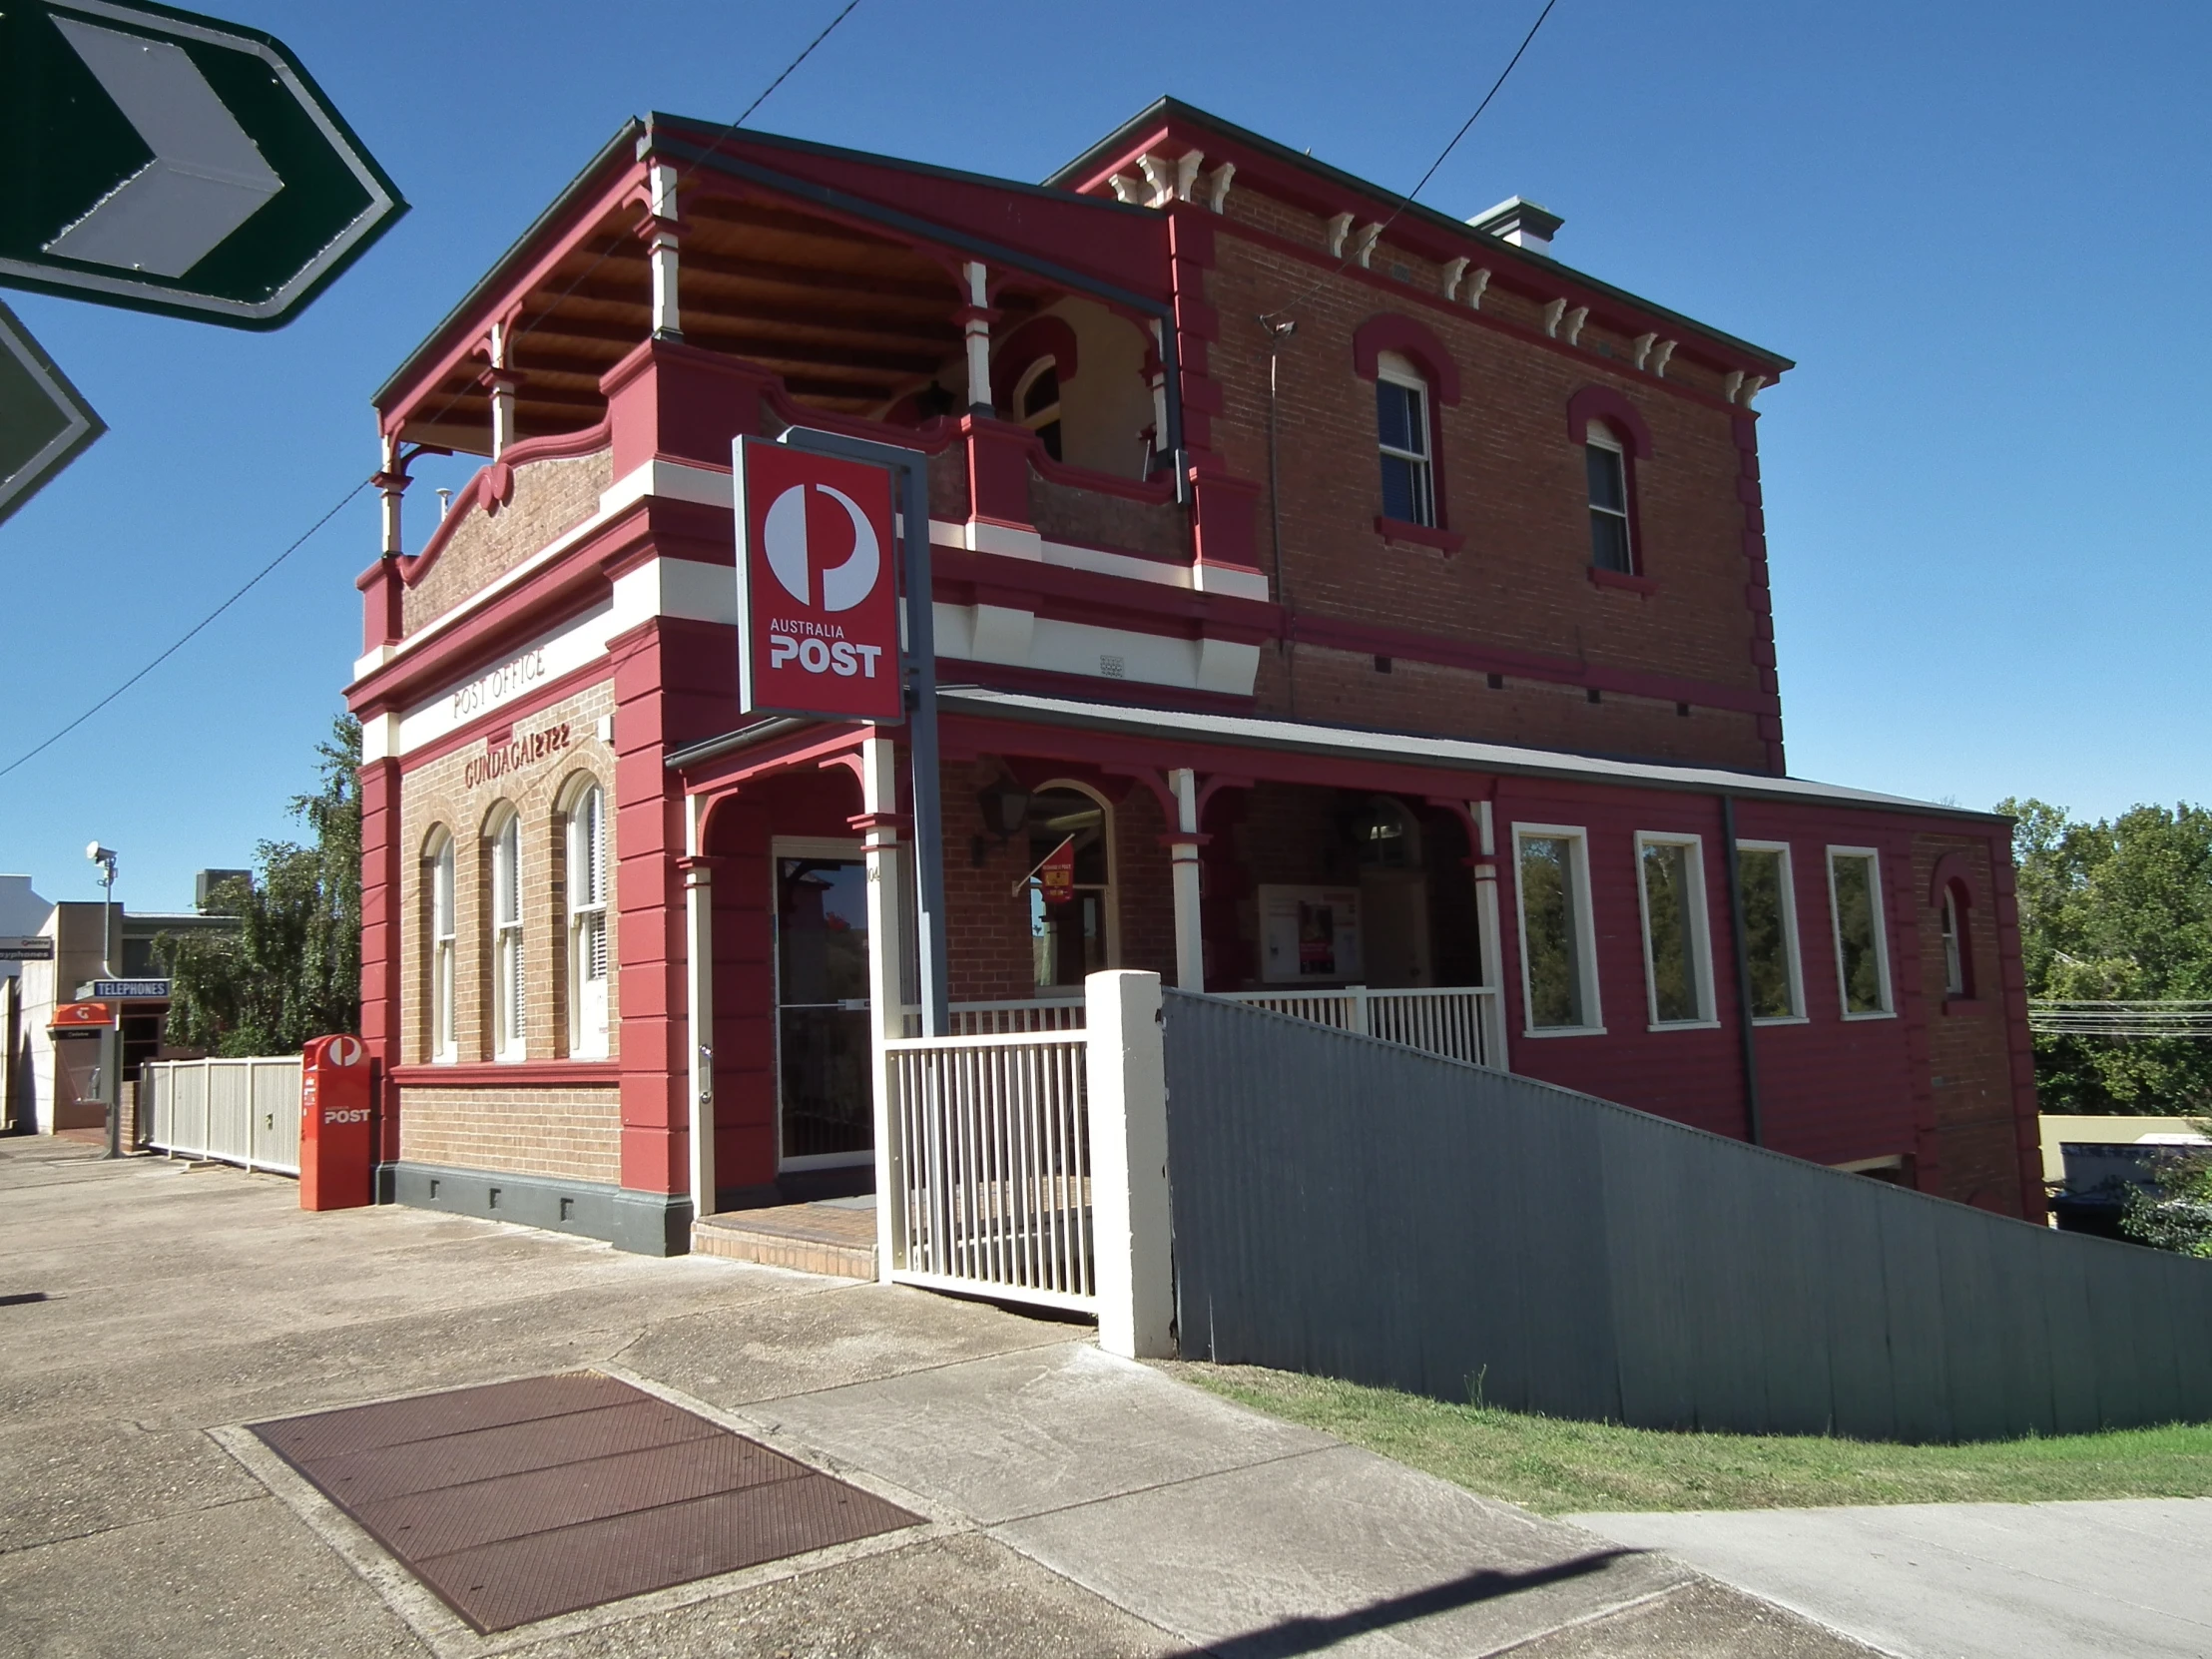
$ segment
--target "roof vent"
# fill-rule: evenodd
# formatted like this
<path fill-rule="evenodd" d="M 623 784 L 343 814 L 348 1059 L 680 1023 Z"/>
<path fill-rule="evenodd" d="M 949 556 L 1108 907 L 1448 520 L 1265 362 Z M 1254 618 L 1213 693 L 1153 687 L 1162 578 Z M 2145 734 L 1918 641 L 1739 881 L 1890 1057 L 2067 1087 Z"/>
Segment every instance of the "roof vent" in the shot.
<path fill-rule="evenodd" d="M 1563 224 L 1563 219 L 1534 203 L 1518 197 L 1513 197 L 1468 220 L 1467 224 L 1473 229 L 1534 253 L 1548 255 L 1551 240 Z"/>

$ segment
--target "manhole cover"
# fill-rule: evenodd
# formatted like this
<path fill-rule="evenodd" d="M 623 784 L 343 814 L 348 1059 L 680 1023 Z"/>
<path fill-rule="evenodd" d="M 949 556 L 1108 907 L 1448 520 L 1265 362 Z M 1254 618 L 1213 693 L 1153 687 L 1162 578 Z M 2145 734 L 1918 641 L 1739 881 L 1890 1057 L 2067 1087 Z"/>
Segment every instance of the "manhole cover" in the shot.
<path fill-rule="evenodd" d="M 253 1432 L 377 1539 L 478 1631 L 487 1633 L 917 1523 L 921 1518 L 624 1382 L 589 1372 L 469 1388 L 253 1424 Z"/>

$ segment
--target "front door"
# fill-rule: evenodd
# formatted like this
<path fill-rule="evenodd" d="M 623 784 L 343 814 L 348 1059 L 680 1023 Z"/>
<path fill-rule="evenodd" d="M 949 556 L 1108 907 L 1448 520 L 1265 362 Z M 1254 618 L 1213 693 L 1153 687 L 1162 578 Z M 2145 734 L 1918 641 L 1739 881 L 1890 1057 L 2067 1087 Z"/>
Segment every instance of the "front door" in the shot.
<path fill-rule="evenodd" d="M 868 995 L 869 943 L 865 865 L 857 852 L 799 850 L 782 843 L 776 848 L 777 1024 L 780 1115 L 780 1168 L 789 1170 L 864 1164 L 872 1157 L 871 1018 Z"/>

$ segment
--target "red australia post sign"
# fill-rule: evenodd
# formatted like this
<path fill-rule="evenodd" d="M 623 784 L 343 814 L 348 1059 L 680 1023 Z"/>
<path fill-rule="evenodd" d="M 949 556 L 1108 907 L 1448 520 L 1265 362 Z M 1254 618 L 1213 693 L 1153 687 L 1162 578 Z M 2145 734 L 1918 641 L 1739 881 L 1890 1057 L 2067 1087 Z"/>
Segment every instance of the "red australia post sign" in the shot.
<path fill-rule="evenodd" d="M 741 704 L 749 712 L 895 722 L 903 719 L 890 471 L 885 468 L 807 452 L 748 436 L 737 441 L 736 453 Z"/>

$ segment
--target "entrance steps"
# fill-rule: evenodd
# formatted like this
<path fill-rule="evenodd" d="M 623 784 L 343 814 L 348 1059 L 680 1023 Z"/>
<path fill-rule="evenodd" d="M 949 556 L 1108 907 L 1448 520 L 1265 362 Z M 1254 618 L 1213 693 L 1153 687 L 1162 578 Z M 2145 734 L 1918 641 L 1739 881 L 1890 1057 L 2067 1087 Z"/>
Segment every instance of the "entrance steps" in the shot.
<path fill-rule="evenodd" d="M 692 1233 L 693 1253 L 824 1275 L 871 1281 L 877 1278 L 874 1206 L 871 1197 L 793 1204 L 718 1213 L 696 1221 Z"/>

